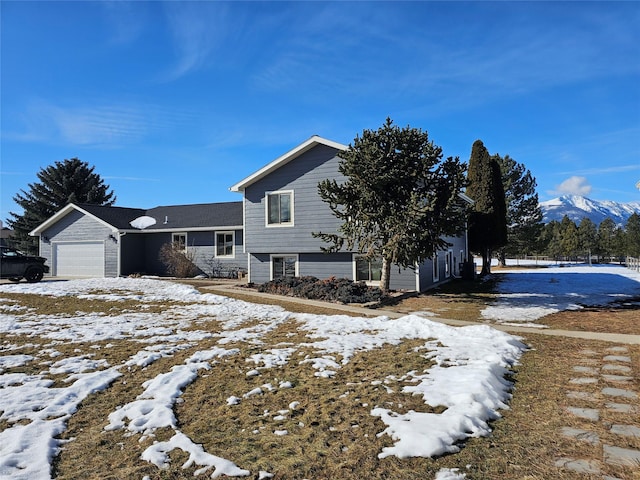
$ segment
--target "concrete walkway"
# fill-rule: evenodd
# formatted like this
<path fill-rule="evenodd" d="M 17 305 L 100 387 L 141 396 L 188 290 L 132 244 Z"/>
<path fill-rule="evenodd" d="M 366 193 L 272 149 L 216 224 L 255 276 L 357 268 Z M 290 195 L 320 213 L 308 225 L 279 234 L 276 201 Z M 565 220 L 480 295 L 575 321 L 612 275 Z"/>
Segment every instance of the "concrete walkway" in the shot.
<path fill-rule="evenodd" d="M 385 309 L 374 309 L 320 301 L 262 293 L 248 288 L 240 288 L 230 285 L 215 285 L 201 288 L 224 295 L 229 292 L 258 298 L 267 298 L 276 301 L 285 301 L 352 313 L 363 316 L 386 316 L 390 318 L 399 318 L 408 314 Z M 640 345 L 640 335 L 621 334 L 537 328 L 514 326 L 508 326 L 492 323 L 488 325 L 498 330 L 516 334 L 535 334 L 576 338 L 634 345 Z M 453 326 L 479 325 L 479 322 L 472 322 L 435 317 L 429 317 L 430 320 Z"/>
<path fill-rule="evenodd" d="M 559 433 L 564 437 L 585 444 L 585 458 L 563 457 L 556 459 L 555 464 L 560 470 L 566 470 L 592 478 L 596 477 L 605 480 L 621 480 L 635 478 L 640 464 L 640 450 L 630 447 L 631 442 L 636 445 L 640 436 L 640 427 L 628 423 L 636 423 L 640 410 L 639 402 L 640 388 L 634 380 L 637 374 L 626 346 L 618 345 L 580 351 L 581 358 L 573 368 L 573 377 L 569 381 L 566 392 L 569 405 L 566 410 L 573 426 L 562 427 Z M 597 433 L 603 431 L 604 439 Z"/>

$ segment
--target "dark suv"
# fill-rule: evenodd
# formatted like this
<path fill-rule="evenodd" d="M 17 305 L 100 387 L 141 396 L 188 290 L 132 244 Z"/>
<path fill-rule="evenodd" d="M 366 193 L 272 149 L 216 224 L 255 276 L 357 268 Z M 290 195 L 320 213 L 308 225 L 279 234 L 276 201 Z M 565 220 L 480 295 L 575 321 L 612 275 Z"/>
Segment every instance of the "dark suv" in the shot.
<path fill-rule="evenodd" d="M 32 283 L 38 282 L 42 279 L 44 274 L 49 272 L 49 266 L 43 264 L 47 259 L 37 256 L 32 256 L 26 255 L 12 248 L 2 246 L 0 260 L 0 277 L 9 279 L 16 282 L 25 277 L 27 282 Z"/>

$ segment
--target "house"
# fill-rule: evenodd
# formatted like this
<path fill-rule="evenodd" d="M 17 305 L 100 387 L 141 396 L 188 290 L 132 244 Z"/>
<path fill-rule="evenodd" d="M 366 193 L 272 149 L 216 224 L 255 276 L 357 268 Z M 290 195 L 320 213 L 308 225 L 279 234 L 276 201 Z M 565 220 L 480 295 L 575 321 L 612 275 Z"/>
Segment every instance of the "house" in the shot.
<path fill-rule="evenodd" d="M 354 252 L 323 253 L 320 248 L 326 245 L 322 240 L 313 236 L 313 232 L 336 232 L 340 224 L 318 192 L 318 182 L 331 177 L 339 182 L 347 179 L 339 173 L 339 151 L 347 150 L 347 146 L 318 136 L 314 136 L 231 187 L 231 191 L 243 193 L 243 206 L 245 241 L 244 249 L 248 257 L 248 274 L 250 282 L 261 283 L 283 276 L 314 276 L 320 278 L 335 276 L 375 284 L 380 280 L 381 262 L 371 262 Z M 460 273 L 459 264 L 467 258 L 467 243 L 466 234 L 460 237 L 445 239 L 452 245 L 444 251 L 434 252 L 434 258 L 410 269 L 392 268 L 390 288 L 423 291 Z"/>
<path fill-rule="evenodd" d="M 195 263 L 202 272 L 208 273 L 215 268 L 232 271 L 244 268 L 247 262 L 243 249 L 242 202 L 226 202 L 220 203 L 168 206 L 162 206 L 146 210 L 141 209 L 83 204 L 69 204 L 35 229 L 30 234 L 39 237 L 40 255 L 47 258 L 53 276 L 113 277 L 138 273 L 162 275 L 167 270 L 159 259 L 160 248 L 166 243 L 175 242 L 183 245 L 192 253 Z"/>
<path fill-rule="evenodd" d="M 339 152 L 345 150 L 347 146 L 318 136 L 314 136 L 229 188 L 243 195 L 242 202 L 235 202 L 157 207 L 149 210 L 130 208 L 69 204 L 30 233 L 40 237 L 40 255 L 47 258 L 54 276 L 120 276 L 135 273 L 162 274 L 166 271 L 158 258 L 161 246 L 169 242 L 181 243 L 194 257 L 194 262 L 205 273 L 210 273 L 212 265 L 246 270 L 250 282 L 259 284 L 276 278 L 288 276 L 342 277 L 375 285 L 380 281 L 381 262 L 367 260 L 354 251 L 323 253 L 320 247 L 327 246 L 322 240 L 313 236 L 313 232 L 334 233 L 341 224 L 318 194 L 318 183 L 325 179 L 347 180 L 339 173 Z M 392 289 L 422 291 L 460 274 L 459 265 L 468 257 L 466 233 L 460 237 L 445 238 L 452 245 L 443 251 L 434 252 L 434 257 L 410 269 L 392 268 L 390 285 Z"/>

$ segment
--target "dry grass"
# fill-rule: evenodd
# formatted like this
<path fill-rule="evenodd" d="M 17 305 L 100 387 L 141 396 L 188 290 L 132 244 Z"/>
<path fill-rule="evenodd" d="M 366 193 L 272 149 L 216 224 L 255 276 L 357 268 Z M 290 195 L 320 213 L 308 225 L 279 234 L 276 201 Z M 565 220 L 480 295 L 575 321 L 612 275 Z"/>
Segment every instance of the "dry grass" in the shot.
<path fill-rule="evenodd" d="M 540 323 L 548 326 L 551 328 L 571 330 L 616 333 L 625 334 L 640 335 L 640 308 L 623 308 L 593 307 L 575 311 L 563 311 L 543 318 Z"/>
<path fill-rule="evenodd" d="M 567 390 L 578 390 L 568 382 L 576 375 L 572 368 L 585 360 L 581 350 L 592 349 L 600 362 L 611 344 L 599 342 L 531 334 L 524 339 L 531 347 L 513 373 L 515 388 L 509 410 L 503 411 L 503 418 L 493 423 L 492 437 L 467 440 L 459 454 L 432 459 L 377 458 L 382 448 L 393 444 L 389 436 L 376 436 L 385 426 L 369 412 L 375 405 L 391 407 L 396 411 L 442 411 L 425 405 L 420 398 L 400 393 L 407 371 L 425 371 L 431 364 L 415 349 L 425 342 L 411 341 L 358 354 L 331 379 L 317 379 L 312 368 L 297 361 L 314 352 L 300 348 L 285 366 L 262 370 L 259 377 L 246 377 L 246 371 L 256 366 L 243 360 L 256 351 L 256 345 L 240 343 L 225 346 L 240 348 L 241 354 L 220 359 L 209 371 L 201 371 L 198 380 L 186 388 L 174 411 L 181 430 L 207 451 L 233 461 L 252 472 L 263 470 L 275 473 L 275 479 L 384 479 L 395 480 L 434 478 L 438 469 L 457 467 L 471 479 L 601 479 L 604 474 L 632 480 L 640 477 L 630 469 L 612 467 L 602 462 L 602 443 L 640 449 L 640 439 L 626 438 L 623 443 L 608 430 L 613 423 L 640 426 L 640 419 L 604 410 L 603 383 L 579 386 L 580 390 L 595 394 L 603 418 L 598 422 L 589 422 L 567 414 L 567 406 L 594 407 L 589 403 L 568 399 Z M 104 432 L 109 413 L 143 392 L 142 383 L 182 362 L 195 351 L 214 346 L 215 338 L 161 360 L 144 369 L 122 370 L 123 374 L 108 390 L 89 396 L 70 420 L 62 439 L 72 439 L 53 463 L 56 479 L 126 479 L 130 478 L 171 479 L 192 479 L 195 468 L 181 469 L 187 455 L 173 452 L 169 469 L 161 470 L 139 459 L 151 440 L 139 442 L 139 435 L 125 436 L 122 431 Z M 444 289 L 434 294 L 404 299 L 390 307 L 403 311 L 429 310 L 448 318 L 471 320 L 492 297 L 489 285 L 468 294 Z M 59 303 L 55 297 L 12 296 L 12 301 L 32 308 L 39 313 L 60 314 L 93 311 L 114 312 L 139 308 L 135 304 L 76 299 Z M 98 343 L 54 345 L 65 356 L 99 353 L 113 365 L 121 364 L 141 347 L 132 341 L 111 341 L 112 349 Z M 630 326 L 633 316 L 624 311 L 592 311 L 564 312 L 585 318 L 574 320 L 582 325 L 612 325 L 611 318 Z M 282 348 L 288 343 L 300 344 L 305 339 L 293 318 L 264 337 L 265 345 Z M 596 459 L 602 471 L 598 477 L 578 474 L 556 468 L 555 460 L 566 457 Z M 226 399 L 267 383 L 277 387 L 282 380 L 291 382 L 293 387 L 246 398 L 238 405 L 228 407 Z M 25 346 L 11 353 L 36 353 L 51 342 L 45 339 L 12 337 L 2 333 L 0 344 L 24 342 Z M 561 429 L 566 426 L 593 430 L 600 436 L 601 444 L 596 446 L 561 436 Z M 635 377 L 627 387 L 640 395 L 640 346 L 628 346 Z M 338 313 L 337 309 L 310 307 L 294 302 L 269 300 L 289 310 L 325 314 Z M 34 373 L 43 370 L 43 365 L 28 365 L 10 370 Z M 157 440 L 167 440 L 173 431 L 157 431 Z M 565 329 L 569 319 L 547 317 Z M 285 429 L 290 433 L 280 437 L 272 432 Z M 213 332 L 217 327 L 215 320 L 207 324 Z M 294 410 L 288 406 L 294 401 L 300 404 Z M 9 427 L 2 421 L 0 430 Z"/>

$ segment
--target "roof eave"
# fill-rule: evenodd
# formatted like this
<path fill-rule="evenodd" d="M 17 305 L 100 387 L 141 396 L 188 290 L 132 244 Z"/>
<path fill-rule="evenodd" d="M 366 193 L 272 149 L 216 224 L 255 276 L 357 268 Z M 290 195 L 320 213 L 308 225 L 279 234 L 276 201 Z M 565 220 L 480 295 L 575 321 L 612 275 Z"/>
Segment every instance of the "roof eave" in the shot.
<path fill-rule="evenodd" d="M 214 231 L 244 230 L 243 225 L 211 225 L 213 226 L 185 227 L 175 226 L 171 228 L 152 228 L 138 229 L 132 228 L 119 230 L 124 233 L 156 233 L 179 232 L 191 232 Z"/>
<path fill-rule="evenodd" d="M 347 150 L 349 146 L 315 135 L 281 156 L 277 158 L 256 172 L 230 187 L 231 192 L 242 192 L 246 187 L 263 178 L 277 169 L 296 158 L 317 145 L 325 145 L 340 150 Z"/>
<path fill-rule="evenodd" d="M 114 226 L 76 205 L 72 203 L 70 203 L 64 207 L 29 233 L 29 236 L 37 236 L 60 220 L 62 218 L 68 214 L 73 210 L 76 210 L 90 217 L 114 231 L 118 231 L 118 228 Z"/>

